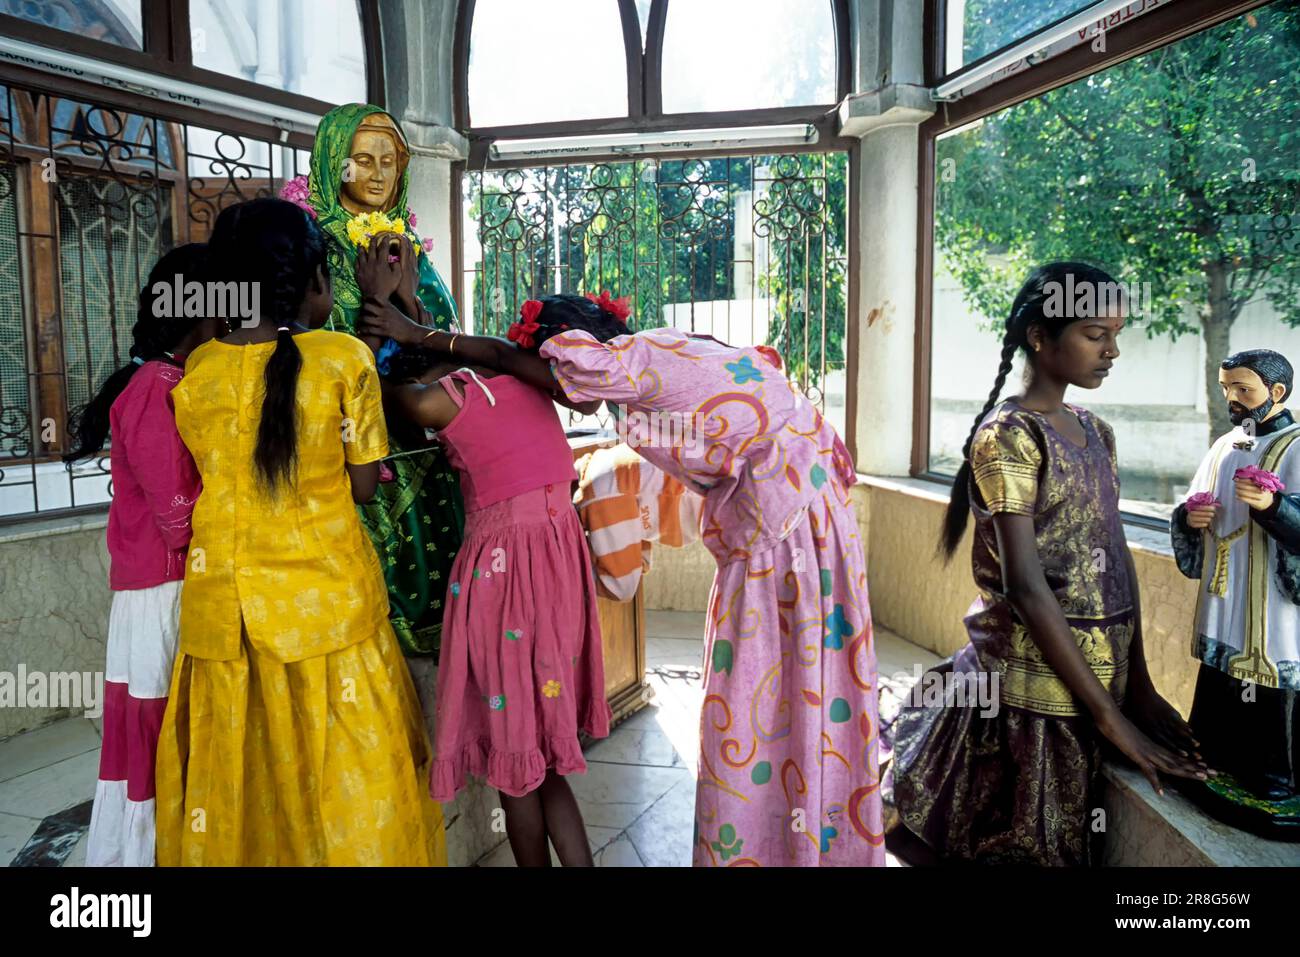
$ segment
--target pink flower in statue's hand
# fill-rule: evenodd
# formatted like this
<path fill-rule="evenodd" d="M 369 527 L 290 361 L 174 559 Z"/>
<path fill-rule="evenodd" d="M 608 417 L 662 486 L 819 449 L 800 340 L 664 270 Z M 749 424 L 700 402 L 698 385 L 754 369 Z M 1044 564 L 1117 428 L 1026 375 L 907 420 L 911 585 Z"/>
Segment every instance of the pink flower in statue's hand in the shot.
<path fill-rule="evenodd" d="M 1249 480 L 1262 490 L 1275 493 L 1285 491 L 1285 485 L 1276 474 L 1253 465 L 1238 469 L 1234 474 L 1234 480 Z"/>
<path fill-rule="evenodd" d="M 389 466 L 385 462 L 380 462 L 379 475 L 379 482 L 384 483 L 395 481 L 395 474 Z"/>
<path fill-rule="evenodd" d="M 299 175 L 285 182 L 279 193 L 280 198 L 293 203 L 301 208 L 310 215 L 313 219 L 317 218 L 317 213 L 308 200 L 310 192 L 308 177 L 304 175 Z"/>
<path fill-rule="evenodd" d="M 1212 492 L 1199 492 L 1190 496 L 1185 503 L 1188 510 L 1200 508 L 1219 506 L 1221 504 Z"/>

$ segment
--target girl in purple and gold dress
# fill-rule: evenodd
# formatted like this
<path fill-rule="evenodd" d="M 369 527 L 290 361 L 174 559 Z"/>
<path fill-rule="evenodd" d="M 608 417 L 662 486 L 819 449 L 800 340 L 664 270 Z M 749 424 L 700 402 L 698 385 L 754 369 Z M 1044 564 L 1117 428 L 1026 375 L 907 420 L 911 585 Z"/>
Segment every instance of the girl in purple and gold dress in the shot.
<path fill-rule="evenodd" d="M 957 703 L 955 698 L 911 702 L 888 730 L 894 754 L 884 790 L 891 810 L 890 848 L 913 863 L 962 861 L 1077 866 L 1097 861 L 1090 825 L 1102 799 L 1098 791 L 1104 739 L 1134 761 L 1158 791 L 1160 775 L 1205 776 L 1186 725 L 1153 686 L 1143 658 L 1139 592 L 1119 510 L 1119 482 L 1114 434 L 1104 420 L 1063 400 L 1067 386 L 1097 389 L 1120 354 L 1117 339 L 1125 323 L 1123 304 L 1106 308 L 1102 292 L 1119 288 L 1105 272 L 1081 262 L 1061 262 L 1040 267 L 1029 276 L 1012 306 L 995 385 L 967 440 L 943 530 L 940 550 L 950 559 L 962 539 L 971 512 L 976 520 L 971 564 L 980 594 L 965 620 L 971 643 L 921 678 L 926 685 L 980 682 L 993 688 L 997 707 L 987 711 Z M 997 402 L 1018 349 L 1027 354 L 1026 387 L 1021 395 Z M 1058 309 L 1062 288 L 1096 292 Z"/>

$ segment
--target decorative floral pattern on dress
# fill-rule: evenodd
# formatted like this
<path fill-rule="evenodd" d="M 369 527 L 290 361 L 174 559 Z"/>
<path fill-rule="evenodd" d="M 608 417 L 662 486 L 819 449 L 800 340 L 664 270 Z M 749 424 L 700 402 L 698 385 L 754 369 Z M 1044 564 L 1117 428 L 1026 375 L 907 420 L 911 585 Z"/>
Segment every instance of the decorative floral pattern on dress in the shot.
<path fill-rule="evenodd" d="M 561 685 L 559 681 L 553 679 L 546 682 L 542 690 L 543 694 L 548 698 L 552 699 L 560 697 L 561 692 Z"/>
<path fill-rule="evenodd" d="M 854 629 L 848 621 L 843 604 L 836 604 L 831 614 L 824 619 L 825 632 L 824 641 L 824 647 L 834 650 L 842 650 L 844 646 L 844 639 L 853 635 Z"/>
<path fill-rule="evenodd" d="M 735 827 L 731 824 L 724 824 L 718 831 L 718 840 L 711 843 L 711 847 L 718 853 L 721 860 L 725 861 L 732 857 L 740 854 L 744 843 L 743 839 L 739 839 Z"/>
<path fill-rule="evenodd" d="M 735 362 L 726 363 L 724 367 L 731 372 L 736 385 L 742 385 L 752 381 L 757 382 L 763 381 L 763 374 L 758 368 L 754 366 L 752 358 L 747 355 Z"/>

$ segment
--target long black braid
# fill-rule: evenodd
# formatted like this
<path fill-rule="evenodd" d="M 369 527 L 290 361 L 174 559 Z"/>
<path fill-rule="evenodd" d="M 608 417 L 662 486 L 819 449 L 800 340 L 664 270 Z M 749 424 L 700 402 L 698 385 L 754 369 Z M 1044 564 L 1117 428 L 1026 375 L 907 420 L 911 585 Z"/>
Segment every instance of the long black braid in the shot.
<path fill-rule="evenodd" d="M 136 320 L 132 328 L 131 361 L 113 372 L 90 401 L 72 412 L 69 418 L 68 431 L 73 440 L 72 448 L 62 456 L 67 464 L 100 453 L 109 434 L 111 406 L 124 390 L 141 364 L 157 359 L 180 367 L 172 353 L 204 317 L 184 315 L 185 310 L 160 309 L 165 315 L 155 315 L 155 302 L 172 296 L 173 284 L 204 280 L 208 256 L 205 244 L 193 243 L 177 247 L 162 256 L 153 267 L 139 295 Z M 159 283 L 165 287 L 155 296 L 154 289 Z M 182 314 L 171 315 L 174 310 Z"/>
<path fill-rule="evenodd" d="M 1058 316 L 1047 316 L 1044 308 L 1055 286 L 1067 287 L 1067 276 L 1072 275 L 1075 288 L 1088 284 L 1115 283 L 1110 275 L 1095 266 L 1080 262 L 1054 262 L 1039 267 L 1032 271 L 1015 298 L 1007 323 L 995 382 L 982 409 L 976 416 L 962 450 L 963 462 L 955 478 L 940 537 L 939 550 L 945 561 L 951 560 L 967 526 L 970 511 L 971 449 L 980 426 L 996 405 L 1012 368 L 1016 350 L 1025 350 L 1029 373 L 1033 366 L 1033 353 L 1029 346 L 1028 331 L 1032 325 L 1039 324 L 1050 338 L 1057 339 L 1069 324 L 1077 320 L 1068 309 Z"/>
<path fill-rule="evenodd" d="M 262 322 L 274 322 L 278 329 L 275 348 L 264 371 L 264 396 L 253 459 L 257 474 L 268 490 L 274 492 L 280 483 L 293 484 L 296 475 L 298 418 L 296 398 L 297 384 L 303 357 L 291 333 L 307 291 L 318 268 L 327 269 L 327 247 L 324 234 L 305 212 L 290 202 L 272 198 L 260 198 L 226 208 L 218 217 L 210 241 L 213 271 L 220 280 L 258 283 Z"/>

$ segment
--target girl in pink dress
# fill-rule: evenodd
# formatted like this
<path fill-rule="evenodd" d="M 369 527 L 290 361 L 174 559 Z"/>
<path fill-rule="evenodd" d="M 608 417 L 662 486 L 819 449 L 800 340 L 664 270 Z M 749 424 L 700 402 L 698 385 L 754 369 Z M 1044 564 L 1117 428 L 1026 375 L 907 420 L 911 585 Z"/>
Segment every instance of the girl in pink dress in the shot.
<path fill-rule="evenodd" d="M 107 535 L 113 598 L 108 629 L 101 757 L 87 844 L 87 866 L 153 866 L 155 859 L 155 758 L 177 641 L 180 592 L 191 534 L 190 517 L 201 487 L 198 472 L 177 431 L 170 392 L 182 379 L 186 354 L 228 327 L 222 319 L 177 315 L 155 305 L 154 284 L 162 283 L 169 304 L 174 283 L 200 279 L 207 247 L 192 243 L 170 251 L 156 263 L 143 289 L 132 334 L 131 361 L 110 376 L 96 396 L 75 414 L 71 427 L 76 447 L 64 456 L 69 463 L 98 454 L 111 433 L 110 461 L 114 495 L 109 512 Z"/>
<path fill-rule="evenodd" d="M 578 733 L 607 737 L 611 714 L 606 701 L 595 587 L 584 534 L 572 501 L 573 457 L 550 397 L 536 388 L 510 376 L 443 365 L 427 370 L 418 381 L 385 387 L 389 410 L 406 420 L 435 430 L 460 478 L 466 509 L 465 534 L 448 582 L 436 693 L 435 758 L 431 771 L 431 793 L 436 800 L 450 802 L 472 773 L 500 791 L 511 849 L 519 866 L 549 866 L 548 837 L 564 866 L 592 866 L 593 860 L 577 802 L 563 775 L 586 772 Z"/>
<path fill-rule="evenodd" d="M 706 629 L 706 671 L 693 855 L 696 866 L 855 866 L 884 864 L 879 786 L 876 670 L 863 550 L 848 492 L 856 477 L 850 457 L 832 427 L 778 368 L 779 362 L 767 348 L 737 348 L 670 328 L 628 333 L 625 305 L 605 295 L 596 300 L 560 295 L 526 303 L 508 341 L 431 332 L 386 309 L 366 316 L 367 330 L 497 369 L 576 401 L 603 400 L 628 423 L 629 441 L 643 457 L 705 496 L 701 536 L 718 563 Z"/>

